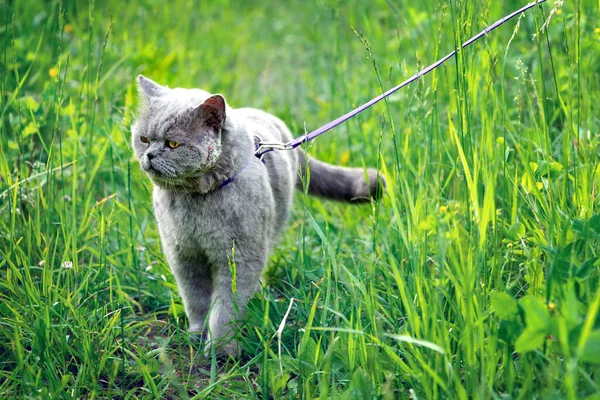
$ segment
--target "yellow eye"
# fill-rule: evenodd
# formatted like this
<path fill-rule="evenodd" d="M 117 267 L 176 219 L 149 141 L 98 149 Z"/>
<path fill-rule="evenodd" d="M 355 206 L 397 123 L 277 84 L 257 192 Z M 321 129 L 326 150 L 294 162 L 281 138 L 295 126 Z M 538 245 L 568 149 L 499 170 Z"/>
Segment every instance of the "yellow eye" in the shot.
<path fill-rule="evenodd" d="M 143 136 L 140 137 L 140 138 L 143 143 L 149 143 L 150 141 L 147 137 Z"/>
<path fill-rule="evenodd" d="M 172 149 L 174 149 L 180 146 L 180 142 L 179 144 L 178 142 L 171 140 L 168 141 L 168 146 Z"/>

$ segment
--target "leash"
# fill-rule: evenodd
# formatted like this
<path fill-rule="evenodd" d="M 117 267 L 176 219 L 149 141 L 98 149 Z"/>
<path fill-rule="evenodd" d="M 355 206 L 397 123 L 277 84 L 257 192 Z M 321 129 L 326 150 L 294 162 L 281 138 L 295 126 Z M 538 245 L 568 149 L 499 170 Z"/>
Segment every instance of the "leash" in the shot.
<path fill-rule="evenodd" d="M 275 150 L 290 150 L 294 149 L 302 144 L 314 139 L 344 122 L 389 96 L 405 86 L 420 78 L 440 66 L 445 62 L 456 54 L 459 50 L 467 47 L 479 39 L 511 19 L 533 7 L 546 1 L 547 0 L 537 0 L 519 9 L 497 21 L 493 24 L 465 42 L 460 47 L 434 63 L 420 71 L 403 82 L 399 85 L 374 98 L 368 102 L 347 113 L 311 132 L 301 136 L 287 143 L 276 143 L 260 142 L 255 154 L 261 161 L 265 154 Z"/>

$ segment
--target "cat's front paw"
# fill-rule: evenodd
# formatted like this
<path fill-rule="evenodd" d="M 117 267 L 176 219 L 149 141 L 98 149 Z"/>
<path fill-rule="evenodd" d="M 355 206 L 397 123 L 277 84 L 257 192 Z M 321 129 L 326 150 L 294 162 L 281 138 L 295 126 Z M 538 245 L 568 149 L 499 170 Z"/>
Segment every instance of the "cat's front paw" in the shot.
<path fill-rule="evenodd" d="M 230 356 L 236 359 L 239 358 L 241 351 L 236 340 L 232 339 L 226 343 L 218 342 L 214 343 L 210 341 L 207 342 L 204 349 L 204 353 L 207 358 L 213 357 L 213 353 L 217 358 L 226 358 Z"/>

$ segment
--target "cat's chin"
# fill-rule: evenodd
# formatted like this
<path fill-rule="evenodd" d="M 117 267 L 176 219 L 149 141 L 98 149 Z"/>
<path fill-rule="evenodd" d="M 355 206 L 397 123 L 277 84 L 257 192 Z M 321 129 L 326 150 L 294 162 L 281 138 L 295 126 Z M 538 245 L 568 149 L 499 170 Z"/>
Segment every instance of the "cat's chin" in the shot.
<path fill-rule="evenodd" d="M 202 192 L 202 190 L 199 190 L 199 178 L 185 178 L 185 179 L 178 177 L 166 177 L 162 175 L 154 173 L 148 173 L 148 175 L 154 185 L 160 188 L 165 190 L 176 191 L 184 191 L 189 193 L 196 192 Z"/>
<path fill-rule="evenodd" d="M 161 189 L 172 191 L 184 191 L 187 193 L 200 193 L 205 194 L 215 189 L 219 183 L 219 178 L 211 171 L 193 171 L 186 175 L 173 176 L 164 174 L 151 167 L 149 168 L 143 168 L 147 175 L 155 186 Z"/>
<path fill-rule="evenodd" d="M 188 186 L 183 182 L 179 181 L 178 179 L 172 178 L 167 178 L 159 176 L 155 174 L 148 174 L 148 175 L 155 186 L 157 186 L 163 189 L 173 190 L 178 189 L 184 189 Z"/>
<path fill-rule="evenodd" d="M 181 183 L 179 179 L 175 177 L 166 176 L 152 167 L 144 168 L 144 171 L 151 180 L 153 184 L 159 187 L 167 189 L 172 189 L 178 186 L 181 186 Z"/>

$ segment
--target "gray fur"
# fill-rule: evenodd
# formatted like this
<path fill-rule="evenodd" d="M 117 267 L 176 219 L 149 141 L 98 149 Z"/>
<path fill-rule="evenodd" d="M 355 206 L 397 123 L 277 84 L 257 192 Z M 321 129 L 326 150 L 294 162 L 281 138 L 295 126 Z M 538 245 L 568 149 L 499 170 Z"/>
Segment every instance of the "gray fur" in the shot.
<path fill-rule="evenodd" d="M 189 321 L 189 332 L 204 332 L 207 316 L 209 344 L 217 339 L 230 340 L 236 309 L 242 313 L 247 302 L 259 287 L 259 280 L 276 237 L 284 225 L 291 207 L 294 187 L 302 185 L 298 172 L 306 172 L 305 155 L 299 150 L 269 152 L 261 163 L 254 155 L 254 134 L 266 142 L 286 142 L 292 139 L 291 133 L 282 121 L 263 111 L 248 108 L 233 109 L 226 105 L 222 96 L 195 89 L 168 89 L 140 75 L 138 85 L 142 105 L 132 129 L 133 148 L 142 168 L 154 183 L 153 204 L 163 248 L 179 289 Z M 308 189 L 310 193 L 339 200 L 360 200 L 378 196 L 386 182 L 372 169 L 367 169 L 368 183 L 363 169 L 348 169 L 310 160 L 310 181 Z M 233 294 L 230 262 L 235 262 L 237 291 Z M 227 353 L 236 354 L 235 341 L 230 341 L 221 348 Z M 166 145 L 170 139 L 181 144 L 173 150 Z M 236 173 L 235 180 L 221 188 L 217 187 Z M 148 138 L 151 143 L 143 143 L 142 137 Z"/>

